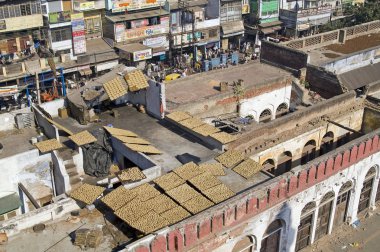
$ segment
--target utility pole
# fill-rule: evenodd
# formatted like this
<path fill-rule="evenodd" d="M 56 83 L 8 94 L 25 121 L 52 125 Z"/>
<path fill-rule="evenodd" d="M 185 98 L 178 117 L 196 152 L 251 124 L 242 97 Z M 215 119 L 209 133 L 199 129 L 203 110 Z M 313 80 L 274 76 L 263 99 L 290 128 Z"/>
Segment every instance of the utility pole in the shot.
<path fill-rule="evenodd" d="M 38 72 L 36 72 L 35 77 L 36 85 L 37 93 L 37 97 L 38 105 L 42 105 L 41 104 L 40 87 L 39 80 Z"/>

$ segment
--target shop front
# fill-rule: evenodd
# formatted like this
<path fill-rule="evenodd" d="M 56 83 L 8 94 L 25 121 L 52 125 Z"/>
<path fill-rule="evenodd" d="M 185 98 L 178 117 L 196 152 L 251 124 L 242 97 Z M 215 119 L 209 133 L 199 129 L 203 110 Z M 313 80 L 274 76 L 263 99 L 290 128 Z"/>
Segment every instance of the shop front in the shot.
<path fill-rule="evenodd" d="M 242 38 L 244 34 L 244 25 L 242 20 L 238 21 L 237 21 L 225 23 L 221 24 L 222 30 L 222 49 L 225 50 L 239 50 L 240 48 Z"/>
<path fill-rule="evenodd" d="M 144 69 L 146 65 L 146 61 L 153 58 L 153 53 L 152 48 L 149 47 L 139 43 L 133 43 L 131 44 L 119 45 L 115 47 L 119 50 L 119 55 L 122 60 L 129 66 L 133 66 L 138 68 L 139 69 Z"/>

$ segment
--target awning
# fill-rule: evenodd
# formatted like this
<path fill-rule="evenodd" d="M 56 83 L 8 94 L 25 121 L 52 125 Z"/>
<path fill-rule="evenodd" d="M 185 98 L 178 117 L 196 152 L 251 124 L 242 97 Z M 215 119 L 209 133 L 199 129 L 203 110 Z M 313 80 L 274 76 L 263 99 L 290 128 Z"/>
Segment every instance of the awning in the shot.
<path fill-rule="evenodd" d="M 17 193 L 13 193 L 6 196 L 0 198 L 0 215 L 10 212 L 19 208 L 22 204 L 19 197 Z"/>
<path fill-rule="evenodd" d="M 92 70 L 90 68 L 86 68 L 86 69 L 79 70 L 79 74 L 82 76 L 87 76 L 92 74 Z"/>
<path fill-rule="evenodd" d="M 116 49 L 117 48 L 122 51 L 129 53 L 132 53 L 149 49 L 151 49 L 152 48 L 139 43 L 131 43 L 129 44 L 124 44 L 116 45 Z"/>
<path fill-rule="evenodd" d="M 274 21 L 272 22 L 268 22 L 259 24 L 258 26 L 261 28 L 266 28 L 276 26 L 280 26 L 281 28 L 282 22 L 280 21 Z"/>
<path fill-rule="evenodd" d="M 234 36 L 242 34 L 244 34 L 244 25 L 242 20 L 239 21 L 231 22 L 224 24 L 222 24 L 223 37 L 227 37 Z"/>
<path fill-rule="evenodd" d="M 280 30 L 281 30 L 281 26 L 274 26 L 276 27 L 272 27 L 260 29 L 261 32 L 265 34 L 271 34 L 276 32 Z"/>
<path fill-rule="evenodd" d="M 143 11 L 135 13 L 130 13 L 119 15 L 110 15 L 105 17 L 111 21 L 111 22 L 115 23 L 124 21 L 141 19 L 159 16 L 168 15 L 169 15 L 169 12 L 163 9 L 157 9 L 153 10 Z"/>
<path fill-rule="evenodd" d="M 120 56 L 120 57 L 132 60 L 135 62 L 153 58 L 152 57 L 152 48 L 139 43 L 133 43 L 129 44 L 117 45 L 116 48 L 117 48 L 121 51 Z"/>

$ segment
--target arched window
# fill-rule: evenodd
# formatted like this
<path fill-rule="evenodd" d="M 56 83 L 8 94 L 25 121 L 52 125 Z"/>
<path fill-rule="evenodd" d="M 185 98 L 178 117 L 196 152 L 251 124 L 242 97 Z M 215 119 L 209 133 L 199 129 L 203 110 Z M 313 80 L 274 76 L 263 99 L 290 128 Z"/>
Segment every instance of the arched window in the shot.
<path fill-rule="evenodd" d="M 244 237 L 236 243 L 233 249 L 232 248 L 232 252 L 254 252 L 256 247 L 256 242 L 255 238 L 250 236 L 245 236 L 247 237 Z"/>
<path fill-rule="evenodd" d="M 360 196 L 358 208 L 358 213 L 360 213 L 369 208 L 371 201 L 371 197 L 373 185 L 376 173 L 376 166 L 374 166 L 370 168 L 365 177 L 365 179 L 363 183 L 363 185 Z"/>
<path fill-rule="evenodd" d="M 284 225 L 282 220 L 276 219 L 278 220 L 273 221 L 267 228 L 262 239 L 260 252 L 278 252 L 280 248 L 281 235 L 282 229 Z"/>
<path fill-rule="evenodd" d="M 285 103 L 283 103 L 279 105 L 276 110 L 276 116 L 280 116 L 286 114 L 288 111 L 288 105 Z"/>
<path fill-rule="evenodd" d="M 274 174 L 275 170 L 275 163 L 273 159 L 268 159 L 262 163 L 263 169 L 263 170 L 268 172 L 272 174 Z"/>
<path fill-rule="evenodd" d="M 278 165 L 277 169 L 276 176 L 280 175 L 291 170 L 292 166 L 292 154 L 290 151 L 286 151 L 280 155 L 278 159 Z"/>
<path fill-rule="evenodd" d="M 320 151 L 320 155 L 322 155 L 332 150 L 333 149 L 334 139 L 334 133 L 330 131 L 323 136 L 321 143 Z"/>
<path fill-rule="evenodd" d="M 315 140 L 311 140 L 307 142 L 304 147 L 302 153 L 301 163 L 302 165 L 305 164 L 311 160 L 313 160 L 316 156 L 316 142 Z"/>
<path fill-rule="evenodd" d="M 325 194 L 320 203 L 320 205 L 318 210 L 317 225 L 316 224 L 315 240 L 317 240 L 324 236 L 328 234 L 331 214 L 333 203 L 333 202 L 335 195 L 332 191 Z"/>
<path fill-rule="evenodd" d="M 271 120 L 272 113 L 270 109 L 266 109 L 260 114 L 259 121 L 260 122 L 267 122 Z"/>
<path fill-rule="evenodd" d="M 338 194 L 334 219 L 334 223 L 333 227 L 335 228 L 335 227 L 339 226 L 345 222 L 346 222 L 348 205 L 350 197 L 350 193 L 352 188 L 352 183 L 353 182 L 349 181 L 344 184 L 341 187 Z"/>
<path fill-rule="evenodd" d="M 301 213 L 301 219 L 298 228 L 296 246 L 296 251 L 298 251 L 310 245 L 310 241 L 312 229 L 312 223 L 315 210 L 316 206 L 315 202 L 310 202 L 306 204 Z"/>

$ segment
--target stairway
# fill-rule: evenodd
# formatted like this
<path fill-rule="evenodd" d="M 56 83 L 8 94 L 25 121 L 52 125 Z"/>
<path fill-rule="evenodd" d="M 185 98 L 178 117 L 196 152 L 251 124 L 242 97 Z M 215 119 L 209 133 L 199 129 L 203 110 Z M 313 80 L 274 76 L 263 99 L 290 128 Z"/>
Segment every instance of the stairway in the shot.
<path fill-rule="evenodd" d="M 72 157 L 78 153 L 69 148 L 63 148 L 59 150 L 58 151 L 58 155 L 63 161 L 67 174 L 69 175 L 71 190 L 73 190 L 77 188 L 81 185 L 81 180 L 80 176 L 77 171 L 77 168 L 73 161 Z"/>

